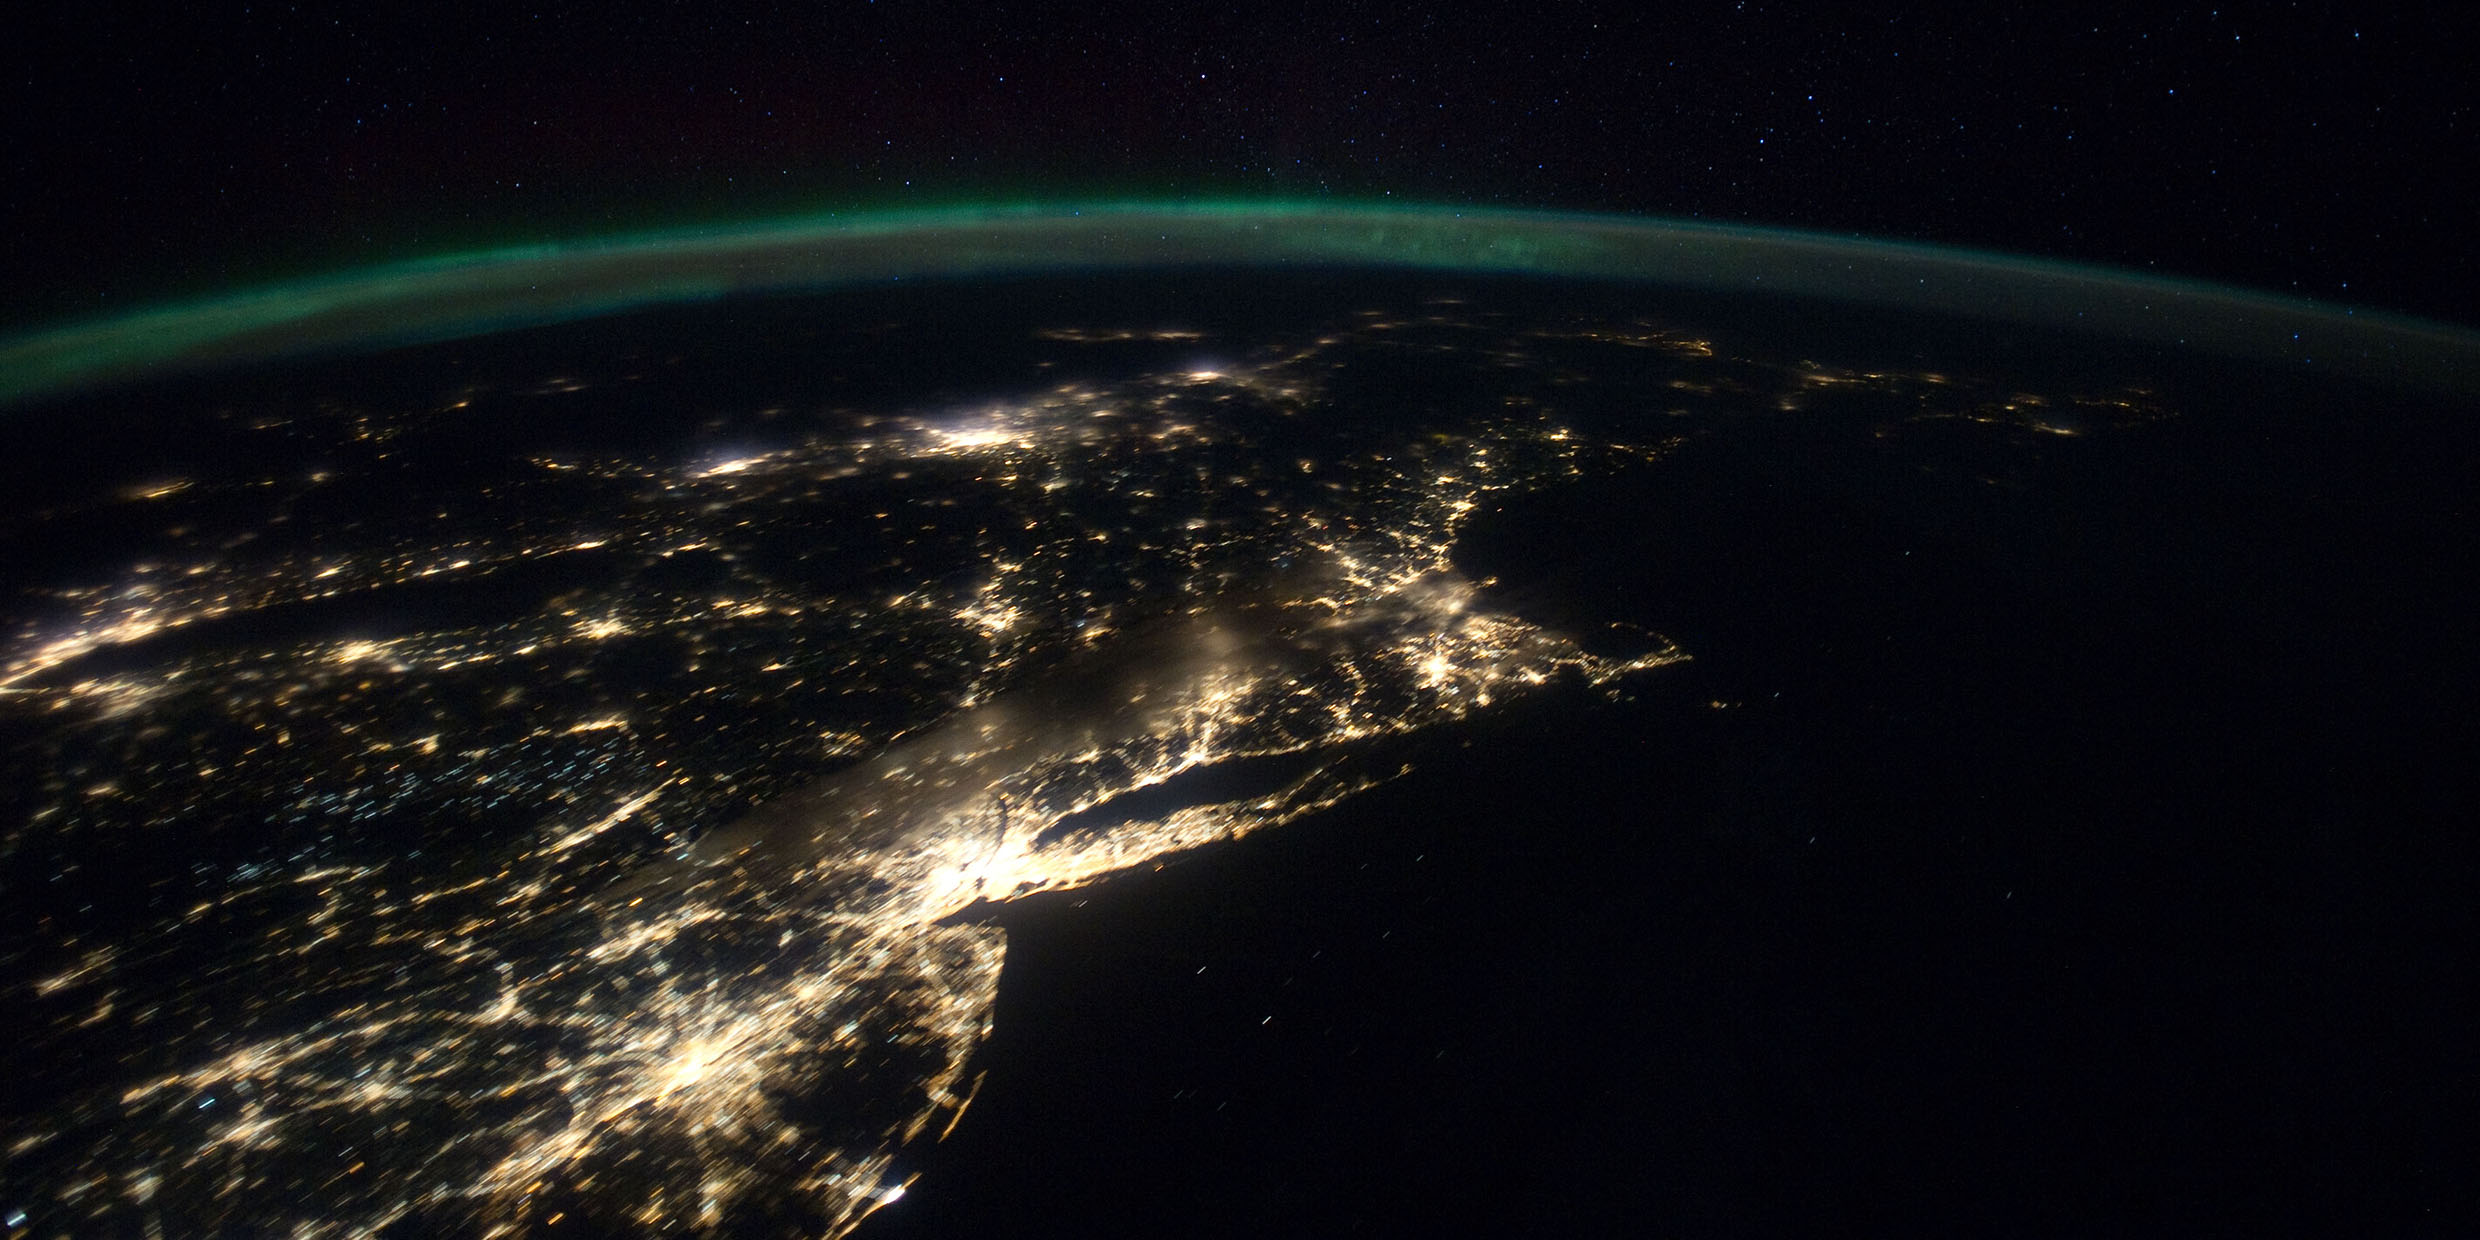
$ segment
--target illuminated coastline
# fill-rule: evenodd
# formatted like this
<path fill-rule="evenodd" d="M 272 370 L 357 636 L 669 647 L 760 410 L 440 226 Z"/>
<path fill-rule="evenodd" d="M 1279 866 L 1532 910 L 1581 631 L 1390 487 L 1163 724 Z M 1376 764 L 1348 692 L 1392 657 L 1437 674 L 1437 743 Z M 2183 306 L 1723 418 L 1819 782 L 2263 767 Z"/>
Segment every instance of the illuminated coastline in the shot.
<path fill-rule="evenodd" d="M 106 1089 L 66 1098 L 40 1129 L 12 1135 L 10 1182 L 39 1185 L 62 1220 L 165 1220 L 343 1235 L 408 1224 L 512 1235 L 587 1209 L 608 1224 L 840 1231 L 902 1190 L 896 1150 L 954 1123 L 971 1096 L 970 1057 L 987 1032 L 1004 943 L 995 927 L 946 920 L 969 905 L 1070 886 L 1320 810 L 1401 772 L 1386 746 L 1552 685 L 1603 687 L 1683 657 L 1666 644 L 1611 658 L 1487 604 L 1448 558 L 1462 523 L 1489 497 L 1660 453 L 1662 442 L 1587 442 L 1538 408 L 1335 451 L 1313 429 L 1333 354 L 1401 329 L 1379 317 L 1242 362 L 1054 388 L 959 411 L 888 412 L 844 433 L 726 457 L 540 459 L 506 500 L 533 515 L 354 554 L 238 555 L 225 539 L 59 596 L 71 618 L 19 630 L 0 657 L 0 705 L 52 733 L 41 807 L 4 841 L 13 852 L 147 831 L 189 832 L 229 807 L 258 858 L 139 934 L 45 944 L 51 965 L 30 980 L 52 1046 L 118 1034 L 150 1048 Z M 554 567 L 581 556 L 647 573 L 700 556 L 739 566 L 749 538 L 830 518 L 878 534 L 900 511 L 821 507 L 828 497 L 909 477 L 908 516 L 969 502 L 976 517 L 946 533 L 889 531 L 899 562 L 968 555 L 980 568 L 963 594 L 900 566 L 893 585 L 823 598 L 742 567 L 712 590 L 586 592 L 506 624 L 288 644 L 253 635 L 98 673 L 88 665 L 175 636 L 342 598 Z M 830 709 L 868 691 L 905 704 L 833 724 L 796 715 L 752 770 L 695 744 L 731 696 L 749 692 Z M 365 850 L 360 833 L 407 818 L 515 815 L 522 832 L 446 869 Z M 344 422 L 360 462 L 262 487 L 286 508 L 392 459 L 397 440 Z M 651 642 L 683 652 L 676 691 L 611 684 L 590 669 Z M 1255 763 L 1280 767 L 1257 787 L 1148 809 L 1128 795 Z M 115 501 L 143 514 L 219 487 L 186 477 L 128 490 Z M 228 953 L 234 918 L 254 924 L 246 950 L 167 982 L 151 963 L 184 952 Z M 1291 421 L 1318 453 L 1274 452 L 1258 436 Z M 787 1108 L 812 1092 L 845 1100 L 824 1117 Z M 585 513 L 553 496 L 620 496 Z"/>
<path fill-rule="evenodd" d="M 1563 631 L 1456 562 L 1471 521 L 1510 499 L 1667 462 L 1691 436 L 1741 420 L 1828 418 L 1854 398 L 1872 442 L 1957 433 L 2045 452 L 2167 418 L 2146 391 L 2034 392 L 1938 372 L 1866 371 L 1740 357 L 1684 327 L 1632 318 L 1531 321 L 1448 299 L 1355 309 L 1254 340 L 1151 324 L 1032 322 L 1029 348 L 1070 376 L 966 400 L 814 410 L 768 439 L 512 456 L 466 492 L 425 489 L 422 442 L 464 448 L 473 417 L 540 416 L 650 382 L 642 373 L 464 376 L 411 407 L 275 403 L 235 431 L 316 445 L 309 469 L 242 452 L 240 474 L 150 477 L 37 520 L 121 519 L 146 534 L 125 557 L 83 564 L 0 642 L 0 720 L 37 739 L 14 751 L 31 813 L 0 838 L 12 865 L 121 908 L 13 929 L 33 1055 L 86 1064 L 4 1149 L 12 1201 L 45 1228 L 363 1234 L 389 1228 L 508 1235 L 582 1222 L 618 1229 L 837 1235 L 906 1189 L 905 1147 L 968 1121 L 1006 944 L 973 907 L 1076 886 L 1338 806 L 1428 760 L 1458 722 L 1533 700 L 1606 700 L 1689 655 L 1654 633 Z M 483 619 L 452 608 L 386 633 L 284 618 L 536 576 L 541 602 Z M 1445 369 L 1461 403 L 1407 415 L 1392 379 Z M 151 872 L 132 862 L 156 846 L 214 858 Z M 795 571 L 819 547 L 851 562 L 827 579 Z M 1624 359 L 1639 381 L 1598 390 L 1589 377 Z M 295 516 L 339 509 L 368 528 Z"/>

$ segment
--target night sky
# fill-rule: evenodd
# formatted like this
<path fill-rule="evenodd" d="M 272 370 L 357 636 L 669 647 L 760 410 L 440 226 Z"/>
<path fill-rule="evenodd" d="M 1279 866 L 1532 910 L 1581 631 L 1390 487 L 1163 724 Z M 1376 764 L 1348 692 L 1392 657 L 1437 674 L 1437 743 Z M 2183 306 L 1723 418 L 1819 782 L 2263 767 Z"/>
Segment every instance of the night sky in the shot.
<path fill-rule="evenodd" d="M 1792 226 L 2019 251 L 2218 279 L 2469 322 L 2480 321 L 2472 204 L 2460 189 L 2480 182 L 2480 11 L 2464 5 L 2158 5 L 2101 12 L 1993 5 L 1940 15 L 1793 4 L 1521 4 L 1493 14 L 1468 6 L 881 3 L 328 6 L 236 3 L 43 5 L 0 20 L 8 141 L 0 144 L 0 330 L 343 266 L 491 245 L 816 212 L 966 204 L 1237 197 L 1566 208 Z"/>

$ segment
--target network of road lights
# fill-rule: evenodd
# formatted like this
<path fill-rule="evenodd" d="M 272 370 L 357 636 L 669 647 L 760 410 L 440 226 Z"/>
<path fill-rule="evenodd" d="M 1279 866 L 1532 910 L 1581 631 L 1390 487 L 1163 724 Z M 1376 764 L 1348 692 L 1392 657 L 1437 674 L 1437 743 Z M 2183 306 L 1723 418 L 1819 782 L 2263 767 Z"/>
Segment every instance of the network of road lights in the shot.
<path fill-rule="evenodd" d="M 0 704 L 67 737 L 15 850 L 40 833 L 167 830 L 238 805 L 283 845 L 237 862 L 147 936 L 86 946 L 72 933 L 34 989 L 54 1039 L 104 1025 L 161 1041 L 161 1054 L 6 1145 L 10 1167 L 43 1169 L 42 1214 L 82 1227 L 186 1225 L 308 1235 L 368 1234 L 411 1219 L 516 1235 L 582 1208 L 648 1229 L 792 1218 L 837 1233 L 904 1191 L 899 1148 L 954 1125 L 971 1099 L 1004 951 L 998 929 L 951 916 L 977 902 L 1061 889 L 1315 812 L 1401 772 L 1390 744 L 1554 683 L 1606 688 L 1684 656 L 1658 640 L 1634 656 L 1602 656 L 1493 604 L 1450 559 L 1463 523 L 1494 496 L 1663 455 L 1675 433 L 1656 418 L 1633 440 L 1579 433 L 1543 403 L 1512 399 L 1492 419 L 1335 444 L 1316 434 L 1323 376 L 1337 350 L 1384 341 L 1402 322 L 1378 314 L 1257 357 L 947 409 L 882 412 L 792 446 L 655 464 L 620 457 L 541 459 L 502 519 L 330 550 L 297 543 L 258 555 L 252 530 L 185 532 L 107 581 L 59 592 L 60 608 L 0 648 Z M 79 672 L 90 655 L 273 609 L 436 580 L 474 579 L 589 553 L 636 566 L 701 555 L 726 565 L 722 585 L 669 591 L 577 590 L 524 617 L 397 635 L 218 644 L 105 675 Z M 776 580 L 741 553 L 750 537 L 828 511 L 902 550 L 945 538 L 981 567 L 967 587 L 893 576 L 831 597 Z M 531 826 L 481 864 L 418 866 L 345 847 L 353 826 L 406 811 L 514 815 Z M 2078 428 L 2040 396 L 1949 400 L 1941 378 L 1811 370 L 1781 388 L 1779 408 L 1845 384 L 1921 393 L 1921 412 L 2058 435 Z M 1119 799 L 1199 771 L 1288 759 L 1268 787 L 1114 818 Z M 736 694 L 800 701 L 833 685 L 884 689 L 891 706 L 758 728 L 740 723 Z M 669 682 L 643 691 L 598 682 L 597 653 L 659 636 L 682 654 Z M 251 960 L 164 981 L 151 971 L 232 924 L 258 936 Z M 829 1124 L 787 1115 L 785 1098 L 845 1077 L 867 1080 L 871 1105 Z M 1578 329 L 1603 344 L 1709 359 L 1710 344 L 1647 327 Z M 766 762 L 698 756 L 698 728 L 756 730 Z M 845 484 L 919 478 L 925 488 L 902 504 L 846 506 Z M 169 478 L 121 497 L 132 506 L 171 501 L 206 482 Z M 375 416 L 351 425 L 374 463 L 395 431 Z M 956 495 L 976 496 L 971 529 L 933 528 Z M 336 473 L 263 480 L 269 491 L 351 484 Z M 1060 328 L 1061 343 L 1127 340 L 1140 333 Z M 621 498 L 581 512 L 565 494 Z"/>

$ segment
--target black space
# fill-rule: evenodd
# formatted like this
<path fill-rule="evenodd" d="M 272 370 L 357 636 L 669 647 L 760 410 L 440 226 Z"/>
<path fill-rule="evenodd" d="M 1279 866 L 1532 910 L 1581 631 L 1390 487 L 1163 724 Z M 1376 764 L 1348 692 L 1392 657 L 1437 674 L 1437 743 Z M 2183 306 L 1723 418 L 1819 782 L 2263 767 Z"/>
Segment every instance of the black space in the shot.
<path fill-rule="evenodd" d="M 1338 3 L 1180 5 L 879 2 L 346 7 L 211 2 L 172 6 L 107 2 L 38 6 L 1 18 L 0 283 L 12 328 L 290 274 L 466 247 L 811 211 L 961 203 L 1237 196 L 1572 208 L 1791 225 L 2090 259 L 2473 322 L 2473 215 L 2462 187 L 2480 180 L 2473 13 L 2467 5 L 1983 6 L 1878 11 L 1754 0 L 1638 6 L 1551 2 L 1445 10 Z"/>

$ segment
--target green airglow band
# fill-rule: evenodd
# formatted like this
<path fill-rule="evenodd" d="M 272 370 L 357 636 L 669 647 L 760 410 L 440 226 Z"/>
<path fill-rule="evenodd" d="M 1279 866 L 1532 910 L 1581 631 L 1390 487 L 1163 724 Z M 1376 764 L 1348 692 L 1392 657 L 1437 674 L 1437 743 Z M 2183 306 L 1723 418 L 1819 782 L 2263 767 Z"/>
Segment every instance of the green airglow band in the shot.
<path fill-rule="evenodd" d="M 444 339 L 735 293 L 808 290 L 909 278 L 1118 271 L 1199 266 L 1368 267 L 1629 280 L 1703 290 L 1766 292 L 2097 333 L 2454 392 L 2480 391 L 2480 332 L 2236 288 L 1973 251 L 1774 229 L 1600 215 L 1426 207 L 1247 202 L 971 209 L 794 218 L 737 228 L 640 234 L 597 242 L 483 250 L 302 280 L 40 330 L 0 342 L 0 405 L 192 368 Z"/>

